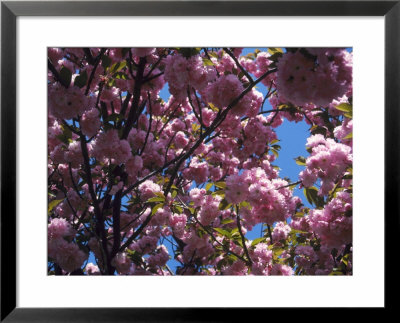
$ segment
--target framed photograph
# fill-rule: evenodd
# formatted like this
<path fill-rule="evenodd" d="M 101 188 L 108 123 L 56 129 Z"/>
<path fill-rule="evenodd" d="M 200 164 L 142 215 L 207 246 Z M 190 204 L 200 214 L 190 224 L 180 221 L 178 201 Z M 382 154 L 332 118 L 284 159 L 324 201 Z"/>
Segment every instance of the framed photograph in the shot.
<path fill-rule="evenodd" d="M 391 308 L 389 275 L 398 279 L 390 261 L 396 253 L 394 238 L 398 233 L 399 111 L 400 3 L 396 1 L 51 1 L 3 1 L 1 7 L 1 318 L 6 322 L 35 321 L 67 322 L 182 321 L 233 321 L 240 310 L 251 308 L 261 315 L 267 315 L 268 308 Z"/>

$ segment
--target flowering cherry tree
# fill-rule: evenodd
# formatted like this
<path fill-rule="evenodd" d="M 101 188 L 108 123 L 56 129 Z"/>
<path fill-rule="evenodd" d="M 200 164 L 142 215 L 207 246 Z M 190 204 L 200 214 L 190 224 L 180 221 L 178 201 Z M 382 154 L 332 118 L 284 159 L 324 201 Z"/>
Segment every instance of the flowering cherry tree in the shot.
<path fill-rule="evenodd" d="M 48 273 L 58 275 L 346 275 L 352 274 L 352 53 L 342 48 L 269 48 L 242 55 L 242 48 L 48 48 Z M 309 137 L 306 144 L 307 155 L 292 161 L 304 167 L 296 179 L 282 179 L 275 161 L 280 149 L 276 128 L 285 120 L 292 122 L 306 122 L 309 126 Z M 257 239 L 249 239 L 248 234 L 257 225 L 264 229 Z M 305 194 L 301 198 L 294 195 L 294 187 L 301 188 Z M 169 99 L 163 99 L 159 93 L 168 88 Z M 268 90 L 264 94 L 258 90 L 260 83 Z M 172 270 L 169 264 L 172 260 L 177 264 Z"/>

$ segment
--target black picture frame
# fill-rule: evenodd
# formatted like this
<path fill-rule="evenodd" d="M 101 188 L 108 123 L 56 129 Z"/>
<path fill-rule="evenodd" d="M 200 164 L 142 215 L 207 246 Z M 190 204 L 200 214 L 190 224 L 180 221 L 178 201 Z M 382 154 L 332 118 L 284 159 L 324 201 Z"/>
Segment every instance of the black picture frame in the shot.
<path fill-rule="evenodd" d="M 63 2 L 51 1 L 42 2 L 34 1 L 5 1 L 1 3 L 1 322 L 150 322 L 223 321 L 235 321 L 240 309 L 219 308 L 211 310 L 180 308 L 178 299 L 176 308 L 123 308 L 56 308 L 16 308 L 16 275 L 16 128 L 16 20 L 18 16 L 385 16 L 385 49 L 377 49 L 385 51 L 385 231 L 385 309 L 392 309 L 395 305 L 394 299 L 389 296 L 397 286 L 399 274 L 391 260 L 398 258 L 394 237 L 398 236 L 400 224 L 399 215 L 399 183 L 400 177 L 399 164 L 400 146 L 399 148 L 400 81 L 400 1 L 265 1 L 105 1 L 95 3 L 86 1 Z M 252 309 L 252 317 L 267 315 L 266 309 Z M 287 312 L 283 315 L 295 314 L 298 309 Z"/>

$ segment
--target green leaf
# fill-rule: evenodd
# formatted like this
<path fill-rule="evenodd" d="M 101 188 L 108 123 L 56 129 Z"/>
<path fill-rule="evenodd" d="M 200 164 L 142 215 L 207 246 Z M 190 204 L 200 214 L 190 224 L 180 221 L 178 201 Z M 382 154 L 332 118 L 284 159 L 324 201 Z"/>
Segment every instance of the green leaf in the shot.
<path fill-rule="evenodd" d="M 265 241 L 265 238 L 263 237 L 255 239 L 254 239 L 251 244 L 251 246 L 254 246 L 261 242 Z"/>
<path fill-rule="evenodd" d="M 352 174 L 347 174 L 345 175 L 344 175 L 342 179 L 346 180 L 351 179 L 352 179 Z"/>
<path fill-rule="evenodd" d="M 301 156 L 300 156 L 296 158 L 295 157 L 296 164 L 302 166 L 306 166 L 306 161 L 305 157 Z"/>
<path fill-rule="evenodd" d="M 243 201 L 239 203 L 239 207 L 242 208 L 244 208 L 251 209 L 251 205 L 250 203 L 246 201 Z"/>
<path fill-rule="evenodd" d="M 292 228 L 290 232 L 296 234 L 309 234 L 309 232 L 305 231 L 304 231 L 293 229 Z"/>
<path fill-rule="evenodd" d="M 62 125 L 61 126 L 63 130 L 63 133 L 55 137 L 67 145 L 71 142 L 72 135 L 72 131 L 67 127 Z"/>
<path fill-rule="evenodd" d="M 323 197 L 319 196 L 318 193 L 318 189 L 315 187 L 311 187 L 309 188 L 305 188 L 304 190 L 304 194 L 310 204 L 314 204 L 318 207 L 323 207 L 324 203 L 324 201 Z"/>
<path fill-rule="evenodd" d="M 205 188 L 206 190 L 207 191 L 208 191 L 212 188 L 213 184 L 214 183 L 208 183 Z"/>
<path fill-rule="evenodd" d="M 307 188 L 304 188 L 303 193 L 305 197 L 306 197 L 308 202 L 311 204 L 313 204 L 313 201 L 311 196 L 309 192 L 311 191 Z"/>
<path fill-rule="evenodd" d="M 142 262 L 142 258 L 139 252 L 138 252 L 134 250 L 126 249 L 125 251 L 128 255 L 130 259 L 134 261 L 136 263 L 140 263 Z"/>
<path fill-rule="evenodd" d="M 344 112 L 351 113 L 352 111 L 352 105 L 351 105 L 347 103 L 342 103 L 340 104 L 335 107 L 336 109 Z"/>
<path fill-rule="evenodd" d="M 161 192 L 154 192 L 155 195 L 159 197 L 162 197 L 165 201 L 165 197 L 163 193 Z"/>
<path fill-rule="evenodd" d="M 59 74 L 61 79 L 63 83 L 69 86 L 71 82 L 72 74 L 72 72 L 67 68 L 63 66 L 61 69 Z"/>
<path fill-rule="evenodd" d="M 123 72 L 118 72 L 114 74 L 113 77 L 117 79 L 127 80 L 130 78 Z"/>
<path fill-rule="evenodd" d="M 86 70 L 85 70 L 77 76 L 74 80 L 74 86 L 76 86 L 80 88 L 84 87 L 86 85 L 88 78 Z"/>
<path fill-rule="evenodd" d="M 348 266 L 348 261 L 350 257 L 350 256 L 349 252 L 348 254 L 344 255 L 341 260 L 343 264 L 344 262 L 345 266 Z"/>
<path fill-rule="evenodd" d="M 335 268 L 334 269 L 329 275 L 332 276 L 341 275 L 339 276 L 343 275 L 343 273 Z"/>
<path fill-rule="evenodd" d="M 214 185 L 219 188 L 224 189 L 226 188 L 226 183 L 224 182 L 215 182 Z"/>
<path fill-rule="evenodd" d="M 255 60 L 255 58 L 256 58 L 254 53 L 248 53 L 248 54 L 243 57 L 245 57 L 250 60 Z"/>
<path fill-rule="evenodd" d="M 269 49 L 268 47 L 268 52 L 272 55 L 276 53 L 280 53 L 283 54 L 284 52 L 282 48 L 276 48 L 270 47 Z"/>
<path fill-rule="evenodd" d="M 201 126 L 199 124 L 193 123 L 192 125 L 192 129 L 194 132 L 200 129 Z"/>
<path fill-rule="evenodd" d="M 223 220 L 222 219 L 221 224 L 227 224 L 235 222 L 235 220 L 228 218 Z"/>
<path fill-rule="evenodd" d="M 270 67 L 271 68 L 276 67 L 276 66 L 271 64 L 274 64 L 278 61 L 279 58 L 283 56 L 283 54 L 278 52 L 277 52 L 273 54 L 267 58 L 274 63 L 270 64 L 269 68 Z"/>
<path fill-rule="evenodd" d="M 178 192 L 176 191 L 178 190 L 173 190 L 175 191 L 172 191 L 171 195 L 172 199 L 176 197 Z"/>
<path fill-rule="evenodd" d="M 206 66 L 212 66 L 214 65 L 212 61 L 208 59 L 204 58 L 203 59 L 203 65 Z"/>
<path fill-rule="evenodd" d="M 286 249 L 280 248 L 275 248 L 274 246 L 273 250 L 274 254 L 275 257 L 279 257 L 285 250 Z"/>
<path fill-rule="evenodd" d="M 238 257 L 232 254 L 229 254 L 227 258 L 233 263 L 234 262 L 238 260 L 240 258 L 236 258 Z"/>
<path fill-rule="evenodd" d="M 50 214 L 55 207 L 64 200 L 62 199 L 57 199 L 59 200 L 54 200 L 49 203 L 48 206 L 48 214 Z"/>
<path fill-rule="evenodd" d="M 237 239 L 234 240 L 234 242 L 237 246 L 238 245 L 243 248 L 243 244 L 241 239 L 238 239 L 239 235 L 238 233 L 237 235 Z"/>
<path fill-rule="evenodd" d="M 146 201 L 149 203 L 156 202 L 164 202 L 165 200 L 165 198 L 161 197 L 152 197 L 154 198 L 150 198 Z"/>
<path fill-rule="evenodd" d="M 163 207 L 163 203 L 161 203 L 156 205 L 152 208 L 152 212 L 151 215 L 154 215 L 157 211 L 159 209 Z"/>
<path fill-rule="evenodd" d="M 327 128 L 315 125 L 316 126 L 313 126 L 310 130 L 312 134 L 321 134 L 325 136 L 326 136 L 327 130 Z"/>
<path fill-rule="evenodd" d="M 229 238 L 231 238 L 231 233 L 226 230 L 219 228 L 214 228 L 214 232 L 215 231 Z"/>
<path fill-rule="evenodd" d="M 224 199 L 220 202 L 219 207 L 220 210 L 224 210 L 229 209 L 232 205 L 232 204 L 227 202 L 226 199 Z"/>
<path fill-rule="evenodd" d="M 110 80 L 107 84 L 108 87 L 114 87 L 115 85 L 115 79 L 110 79 Z"/>
<path fill-rule="evenodd" d="M 227 259 L 222 258 L 217 264 L 217 269 L 220 271 L 221 270 L 224 265 L 225 267 L 227 263 Z"/>
<path fill-rule="evenodd" d="M 214 112 L 218 112 L 219 111 L 218 107 L 216 107 L 213 103 L 209 102 L 208 101 L 208 105 L 212 111 L 213 109 Z"/>
<path fill-rule="evenodd" d="M 273 149 L 271 149 L 272 152 L 275 156 L 277 159 L 279 156 L 279 154 L 277 150 Z"/>
<path fill-rule="evenodd" d="M 183 212 L 183 208 L 177 205 L 174 205 L 175 213 L 181 214 Z"/>
<path fill-rule="evenodd" d="M 110 69 L 111 71 L 111 73 L 115 73 L 119 71 L 125 67 L 126 65 L 126 61 L 121 61 L 119 62 L 118 62 L 112 65 Z"/>
<path fill-rule="evenodd" d="M 190 58 L 192 56 L 196 55 L 200 52 L 201 48 L 178 48 L 178 52 L 181 54 L 186 58 Z"/>
<path fill-rule="evenodd" d="M 212 196 L 218 195 L 222 197 L 223 199 L 225 196 L 225 191 L 223 190 L 218 190 L 211 193 Z"/>
<path fill-rule="evenodd" d="M 353 133 L 352 132 L 350 133 L 343 138 L 344 139 L 352 139 L 353 137 Z"/>
<path fill-rule="evenodd" d="M 299 218 L 304 217 L 305 213 L 304 215 L 304 212 L 298 212 L 294 214 L 294 217 L 298 217 Z"/>

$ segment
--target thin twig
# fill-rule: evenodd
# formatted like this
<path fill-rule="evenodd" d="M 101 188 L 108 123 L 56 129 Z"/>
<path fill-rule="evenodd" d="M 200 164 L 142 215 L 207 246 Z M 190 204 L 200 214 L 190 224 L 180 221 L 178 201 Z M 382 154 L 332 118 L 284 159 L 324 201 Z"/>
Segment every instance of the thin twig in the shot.
<path fill-rule="evenodd" d="M 145 139 L 144 143 L 142 147 L 142 148 L 138 154 L 139 156 L 143 154 L 144 151 L 147 144 L 148 138 L 151 130 L 152 124 L 152 118 L 153 120 L 152 113 L 152 108 L 150 96 L 150 95 L 149 91 L 147 94 L 148 94 L 149 111 L 150 116 L 149 120 L 149 124 Z"/>
<path fill-rule="evenodd" d="M 254 82 L 254 81 L 250 75 L 243 67 L 239 62 L 233 53 L 227 48 L 223 48 L 223 49 L 234 61 L 237 66 L 243 73 L 246 77 L 250 83 L 251 84 L 255 83 Z"/>
<path fill-rule="evenodd" d="M 249 255 L 249 253 L 247 247 L 245 243 L 245 238 L 243 234 L 240 222 L 239 208 L 240 207 L 236 206 L 236 213 L 237 211 L 236 217 L 238 230 L 240 234 L 244 251 L 248 260 L 249 264 L 252 265 L 252 261 Z"/>

